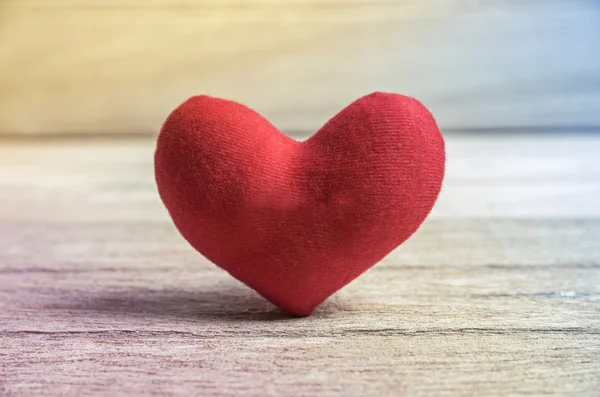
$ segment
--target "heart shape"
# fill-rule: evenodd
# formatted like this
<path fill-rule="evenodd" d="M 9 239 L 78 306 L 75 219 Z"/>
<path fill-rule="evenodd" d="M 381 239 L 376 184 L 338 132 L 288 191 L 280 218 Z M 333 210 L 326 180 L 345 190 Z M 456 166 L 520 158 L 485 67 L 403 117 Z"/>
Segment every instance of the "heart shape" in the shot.
<path fill-rule="evenodd" d="M 307 317 L 323 301 L 378 262 L 412 235 L 429 214 L 441 189 L 445 165 L 444 141 L 431 113 L 418 100 L 396 94 L 376 92 L 358 99 L 327 122 L 315 135 L 303 142 L 289 138 L 256 112 L 236 102 L 205 96 L 192 97 L 173 111 L 164 123 L 157 141 L 155 156 L 155 173 L 159 194 L 180 233 L 198 252 L 289 314 Z"/>

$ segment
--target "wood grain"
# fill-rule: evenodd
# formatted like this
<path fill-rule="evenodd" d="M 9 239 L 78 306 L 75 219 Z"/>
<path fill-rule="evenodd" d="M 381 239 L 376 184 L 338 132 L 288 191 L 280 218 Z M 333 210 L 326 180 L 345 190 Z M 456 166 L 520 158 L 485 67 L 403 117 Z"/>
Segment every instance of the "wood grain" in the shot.
<path fill-rule="evenodd" d="M 77 142 L 0 143 L 0 396 L 49 395 L 357 396 L 436 395 L 598 395 L 600 380 L 600 213 L 596 200 L 600 195 L 600 138 L 586 135 L 498 136 L 449 135 L 448 140 L 448 176 L 438 206 L 416 235 L 382 262 L 323 304 L 312 318 L 290 319 L 195 253 L 175 231 L 159 201 L 152 180 L 152 140 Z"/>
<path fill-rule="evenodd" d="M 5 0 L 0 3 L 0 134 L 154 134 L 170 110 L 189 96 L 203 93 L 233 99 L 251 106 L 285 130 L 314 131 L 339 110 L 359 96 L 378 90 L 416 96 L 432 109 L 443 128 L 538 127 L 600 128 L 599 54 L 600 36 L 596 33 L 600 9 L 594 2 L 470 0 L 289 1 L 117 0 Z"/>

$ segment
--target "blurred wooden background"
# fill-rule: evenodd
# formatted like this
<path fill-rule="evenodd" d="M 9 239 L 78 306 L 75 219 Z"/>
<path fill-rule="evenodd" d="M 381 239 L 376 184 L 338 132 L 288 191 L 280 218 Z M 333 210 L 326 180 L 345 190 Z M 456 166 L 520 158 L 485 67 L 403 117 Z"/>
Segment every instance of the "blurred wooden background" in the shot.
<path fill-rule="evenodd" d="M 353 99 L 375 90 L 392 91 L 418 97 L 431 108 L 443 128 L 495 128 L 516 127 L 589 128 L 600 125 L 600 33 L 600 4 L 589 0 L 510 1 L 506 0 L 297 0 L 291 1 L 193 0 L 0 0 L 0 134 L 122 134 L 155 133 L 169 111 L 189 96 L 202 93 L 238 100 L 258 110 L 285 131 L 312 131 Z"/>

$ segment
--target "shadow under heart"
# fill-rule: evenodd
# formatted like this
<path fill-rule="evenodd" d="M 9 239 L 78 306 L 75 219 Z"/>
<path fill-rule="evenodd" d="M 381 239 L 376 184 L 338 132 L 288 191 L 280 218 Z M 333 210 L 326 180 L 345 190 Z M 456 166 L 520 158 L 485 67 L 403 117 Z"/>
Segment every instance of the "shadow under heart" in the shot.
<path fill-rule="evenodd" d="M 188 319 L 230 321 L 272 321 L 293 320 L 298 318 L 287 315 L 252 290 L 232 281 L 227 283 L 220 283 L 209 290 L 198 290 L 154 289 L 134 288 L 122 290 L 95 291 L 87 293 L 83 292 L 56 300 L 52 304 L 45 305 L 45 309 L 65 309 L 71 311 L 81 311 L 98 313 L 140 316 L 162 318 L 172 318 L 176 320 Z M 334 298 L 323 303 L 315 312 L 314 316 L 320 317 L 329 315 L 340 310 L 344 310 L 343 306 Z"/>

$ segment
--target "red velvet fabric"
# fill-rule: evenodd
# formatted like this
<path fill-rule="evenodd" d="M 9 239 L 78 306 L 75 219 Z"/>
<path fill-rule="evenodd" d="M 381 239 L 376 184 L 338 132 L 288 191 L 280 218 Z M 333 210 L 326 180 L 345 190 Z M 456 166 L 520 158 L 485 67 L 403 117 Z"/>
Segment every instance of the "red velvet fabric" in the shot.
<path fill-rule="evenodd" d="M 198 252 L 289 314 L 307 317 L 324 300 L 382 259 L 412 235 L 428 215 L 440 193 L 445 167 L 445 154 L 443 138 L 430 112 L 417 100 L 396 94 L 377 92 L 358 99 L 335 116 L 307 141 L 299 142 L 284 135 L 264 118 L 246 106 L 227 100 L 204 96 L 191 97 L 171 113 L 161 129 L 155 153 L 155 174 L 160 196 L 180 233 Z"/>

